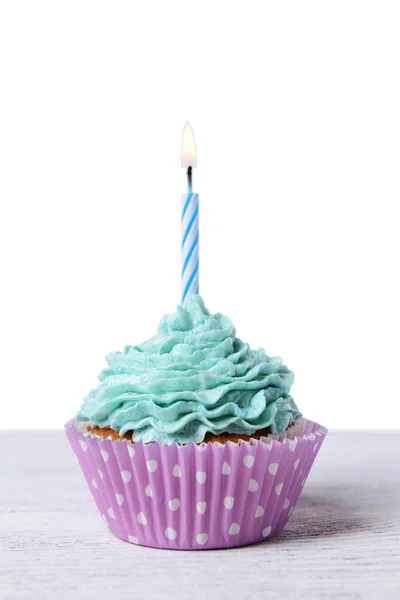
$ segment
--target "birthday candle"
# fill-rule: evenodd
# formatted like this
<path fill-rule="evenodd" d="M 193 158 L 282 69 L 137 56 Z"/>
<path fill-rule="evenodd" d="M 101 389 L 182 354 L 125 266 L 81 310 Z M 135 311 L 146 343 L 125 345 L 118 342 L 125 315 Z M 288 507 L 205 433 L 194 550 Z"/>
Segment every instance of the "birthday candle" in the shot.
<path fill-rule="evenodd" d="M 182 240 L 181 245 L 182 267 L 181 277 L 182 287 L 182 306 L 191 295 L 199 293 L 199 195 L 193 192 L 192 185 L 192 169 L 197 167 L 197 157 L 193 131 L 188 121 L 184 127 L 182 143 L 181 166 L 187 169 L 188 189 L 187 193 L 182 195 L 181 213 Z"/>

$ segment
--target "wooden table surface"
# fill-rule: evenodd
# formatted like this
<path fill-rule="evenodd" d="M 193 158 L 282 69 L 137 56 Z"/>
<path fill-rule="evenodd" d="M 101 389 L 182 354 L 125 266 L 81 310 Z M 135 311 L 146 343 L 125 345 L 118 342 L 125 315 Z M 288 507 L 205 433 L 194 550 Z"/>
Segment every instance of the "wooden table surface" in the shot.
<path fill-rule="evenodd" d="M 100 518 L 75 458 L 62 431 L 46 432 L 0 432 L 0 600 L 82 599 L 127 598 L 134 600 L 151 599 L 267 599 L 314 598 L 400 599 L 400 431 L 382 432 L 329 432 L 291 519 L 279 536 L 261 544 L 232 550 L 181 552 L 145 548 L 123 542 L 110 534 Z"/>

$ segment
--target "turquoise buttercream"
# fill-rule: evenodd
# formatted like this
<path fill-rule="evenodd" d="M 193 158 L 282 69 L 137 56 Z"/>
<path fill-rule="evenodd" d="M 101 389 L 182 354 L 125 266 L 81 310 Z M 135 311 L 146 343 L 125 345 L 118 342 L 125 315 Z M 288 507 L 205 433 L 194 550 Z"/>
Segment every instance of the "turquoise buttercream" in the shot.
<path fill-rule="evenodd" d="M 228 318 L 220 314 L 210 314 L 200 296 L 192 296 L 183 307 L 179 306 L 174 314 L 165 316 L 160 323 L 157 335 L 137 346 L 127 346 L 124 351 L 111 354 L 106 357 L 108 365 L 99 375 L 100 385 L 89 393 L 77 416 L 77 420 L 90 420 L 92 426 L 109 427 L 122 434 L 133 430 L 133 441 L 187 444 L 191 442 L 200 443 L 208 432 L 219 434 L 224 432 L 250 435 L 260 429 L 270 426 L 272 433 L 279 433 L 301 415 L 289 392 L 295 378 L 279 357 L 268 357 L 262 349 L 253 351 L 235 335 L 235 328 Z"/>

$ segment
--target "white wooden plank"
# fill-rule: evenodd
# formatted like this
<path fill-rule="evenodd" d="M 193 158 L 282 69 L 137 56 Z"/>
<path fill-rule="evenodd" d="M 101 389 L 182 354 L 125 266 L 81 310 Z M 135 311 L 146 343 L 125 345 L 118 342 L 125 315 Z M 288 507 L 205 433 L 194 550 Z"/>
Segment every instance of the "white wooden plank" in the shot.
<path fill-rule="evenodd" d="M 194 552 L 176 552 L 145 548 L 125 543 L 113 537 L 101 521 L 74 456 L 62 432 L 3 432 L 0 438 L 0 600 L 50 599 L 129 598 L 198 599 L 212 596 L 221 600 L 241 598 L 386 598 L 398 598 L 400 586 L 400 432 L 335 432 L 328 435 L 298 504 L 286 529 L 276 538 L 255 546 L 231 550 Z"/>

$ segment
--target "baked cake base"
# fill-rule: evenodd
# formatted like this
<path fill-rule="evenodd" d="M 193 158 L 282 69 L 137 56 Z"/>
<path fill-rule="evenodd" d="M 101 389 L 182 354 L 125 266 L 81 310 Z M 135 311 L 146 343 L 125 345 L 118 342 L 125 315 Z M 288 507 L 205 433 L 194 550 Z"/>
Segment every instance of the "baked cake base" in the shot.
<path fill-rule="evenodd" d="M 267 436 L 271 433 L 270 428 L 265 428 L 255 432 L 251 435 L 246 435 L 231 433 L 223 433 L 216 435 L 208 432 L 203 441 L 206 443 L 210 442 L 224 444 L 230 441 L 236 443 L 240 440 L 248 441 L 251 439 L 259 439 Z M 133 432 L 131 431 L 125 433 L 124 435 L 120 436 L 119 432 L 115 431 L 108 427 L 101 428 L 97 426 L 87 426 L 87 431 L 104 439 L 110 438 L 116 441 L 118 440 L 125 439 L 131 443 L 135 443 L 132 439 Z"/>

